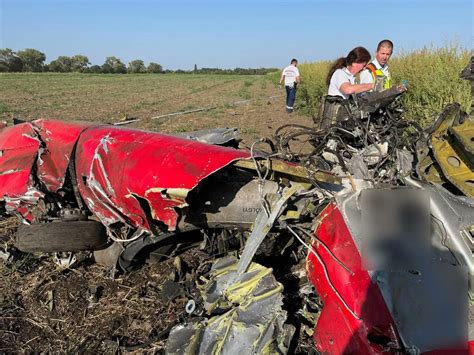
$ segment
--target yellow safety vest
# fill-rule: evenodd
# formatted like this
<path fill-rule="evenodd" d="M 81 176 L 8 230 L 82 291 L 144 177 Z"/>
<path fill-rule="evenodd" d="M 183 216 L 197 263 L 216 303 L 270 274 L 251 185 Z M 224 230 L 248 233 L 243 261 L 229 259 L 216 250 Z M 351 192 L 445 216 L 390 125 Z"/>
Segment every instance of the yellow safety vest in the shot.
<path fill-rule="evenodd" d="M 379 80 L 383 81 L 382 88 L 385 89 L 389 89 L 391 86 L 391 78 L 383 73 L 382 70 L 376 68 L 376 67 L 373 63 L 369 63 L 366 67 L 369 71 L 371 74 L 373 79 L 376 84 L 376 92 L 377 90 L 377 83 Z"/>

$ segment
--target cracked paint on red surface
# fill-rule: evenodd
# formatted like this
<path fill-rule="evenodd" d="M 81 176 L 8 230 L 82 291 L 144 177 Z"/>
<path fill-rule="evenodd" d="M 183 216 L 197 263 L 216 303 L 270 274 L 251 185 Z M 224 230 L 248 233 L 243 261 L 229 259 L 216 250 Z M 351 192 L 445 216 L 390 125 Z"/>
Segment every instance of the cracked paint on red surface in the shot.
<path fill-rule="evenodd" d="M 162 222 L 171 230 L 175 229 L 179 215 L 176 209 L 184 207 L 186 194 L 208 176 L 238 159 L 249 157 L 249 153 L 235 149 L 211 145 L 172 136 L 142 131 L 108 127 L 99 127 L 88 130 L 81 135 L 76 153 L 76 172 L 80 191 L 89 208 L 100 217 L 106 225 L 122 219 L 129 222 L 135 226 L 150 229 L 149 218 Z M 149 210 L 149 216 L 143 208 L 143 203 Z"/>

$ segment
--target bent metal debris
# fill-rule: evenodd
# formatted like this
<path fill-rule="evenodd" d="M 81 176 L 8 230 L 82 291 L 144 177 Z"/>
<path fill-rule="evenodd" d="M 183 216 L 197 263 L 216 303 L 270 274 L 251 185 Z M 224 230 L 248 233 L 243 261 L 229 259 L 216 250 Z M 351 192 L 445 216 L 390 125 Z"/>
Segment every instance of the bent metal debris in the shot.
<path fill-rule="evenodd" d="M 168 354 L 229 353 L 285 353 L 293 351 L 300 332 L 312 333 L 315 350 L 324 353 L 378 354 L 383 353 L 474 352 L 473 298 L 474 294 L 474 183 L 473 112 L 465 113 L 457 103 L 449 104 L 426 129 L 404 119 L 399 101 L 406 88 L 396 87 L 385 91 L 369 93 L 347 100 L 328 98 L 313 128 L 288 124 L 278 129 L 273 137 L 256 141 L 249 151 L 238 149 L 238 133 L 234 130 L 190 132 L 181 137 L 98 124 L 44 120 L 20 123 L 0 129 L 0 198 L 2 213 L 17 216 L 22 223 L 15 236 L 15 243 L 2 252 L 6 261 L 15 251 L 52 253 L 59 264 L 71 267 L 80 251 L 89 251 L 89 259 L 106 265 L 117 274 L 131 272 L 153 255 L 161 259 L 178 255 L 180 247 L 198 249 L 208 254 L 210 266 L 193 273 L 194 297 L 186 300 L 186 317 L 166 331 Z M 294 148 L 303 141 L 311 143 L 311 151 L 304 153 Z M 473 80 L 471 66 L 461 76 Z M 174 285 L 166 286 L 171 295 Z"/>

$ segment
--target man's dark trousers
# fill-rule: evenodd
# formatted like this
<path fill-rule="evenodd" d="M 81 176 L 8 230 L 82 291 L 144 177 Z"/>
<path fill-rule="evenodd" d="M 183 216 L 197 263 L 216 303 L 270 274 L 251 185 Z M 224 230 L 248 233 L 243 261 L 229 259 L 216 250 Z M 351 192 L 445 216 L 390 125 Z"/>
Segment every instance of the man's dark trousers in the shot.
<path fill-rule="evenodd" d="M 291 86 L 285 86 L 287 95 L 286 105 L 286 109 L 289 113 L 293 111 L 297 88 L 295 83 L 295 85 Z"/>

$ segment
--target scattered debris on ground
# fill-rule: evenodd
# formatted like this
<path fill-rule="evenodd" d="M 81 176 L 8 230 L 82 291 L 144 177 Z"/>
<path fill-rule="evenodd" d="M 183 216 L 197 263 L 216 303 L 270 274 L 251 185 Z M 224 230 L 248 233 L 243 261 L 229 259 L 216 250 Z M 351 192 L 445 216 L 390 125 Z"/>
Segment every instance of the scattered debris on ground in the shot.
<path fill-rule="evenodd" d="M 0 351 L 102 352 L 239 353 L 414 353 L 435 350 L 468 351 L 474 348 L 473 301 L 474 277 L 473 118 L 456 104 L 448 105 L 427 129 L 406 121 L 397 102 L 406 89 L 402 86 L 358 96 L 349 101 L 328 97 L 314 128 L 290 123 L 280 128 L 273 137 L 259 139 L 248 150 L 236 149 L 240 140 L 235 130 L 189 132 L 183 137 L 89 123 L 67 123 L 51 120 L 26 121 L 0 130 L 1 262 L 1 316 L 3 332 Z M 302 150 L 306 142 L 313 148 Z M 445 304 L 437 313 L 431 310 Z"/>

